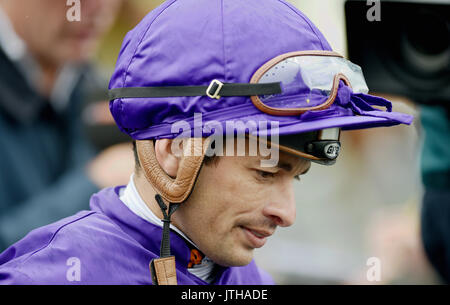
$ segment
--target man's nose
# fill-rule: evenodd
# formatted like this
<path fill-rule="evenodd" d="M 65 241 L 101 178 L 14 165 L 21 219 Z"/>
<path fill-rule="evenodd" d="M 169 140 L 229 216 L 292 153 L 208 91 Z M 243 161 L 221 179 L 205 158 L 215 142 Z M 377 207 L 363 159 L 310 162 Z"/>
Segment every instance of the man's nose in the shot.
<path fill-rule="evenodd" d="M 286 227 L 291 226 L 295 222 L 296 214 L 296 206 L 292 181 L 289 181 L 287 186 L 285 183 L 278 188 L 269 202 L 263 209 L 263 215 L 271 219 L 277 226 Z"/>

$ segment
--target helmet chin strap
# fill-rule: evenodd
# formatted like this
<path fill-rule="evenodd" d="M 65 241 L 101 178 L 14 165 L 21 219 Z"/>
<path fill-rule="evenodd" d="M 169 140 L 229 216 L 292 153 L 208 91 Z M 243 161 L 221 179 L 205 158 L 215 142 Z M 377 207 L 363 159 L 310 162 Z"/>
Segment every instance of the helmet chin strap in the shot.
<path fill-rule="evenodd" d="M 210 145 L 210 138 L 188 138 L 183 143 L 183 154 L 180 161 L 176 177 L 172 178 L 161 168 L 157 159 L 153 140 L 142 140 L 136 141 L 137 154 L 146 179 L 153 187 L 156 191 L 155 199 L 161 209 L 163 216 L 163 229 L 160 253 L 160 258 L 154 259 L 150 262 L 150 268 L 153 284 L 158 285 L 177 285 L 175 257 L 170 255 L 170 218 L 180 204 L 187 200 L 191 193 L 203 163 L 204 157 Z M 168 202 L 168 206 L 164 203 L 164 199 Z"/>

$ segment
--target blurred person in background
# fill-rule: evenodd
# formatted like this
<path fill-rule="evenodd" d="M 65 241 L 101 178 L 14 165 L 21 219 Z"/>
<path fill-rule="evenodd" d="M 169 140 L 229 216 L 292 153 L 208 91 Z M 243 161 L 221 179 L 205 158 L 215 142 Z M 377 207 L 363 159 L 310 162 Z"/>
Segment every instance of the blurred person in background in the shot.
<path fill-rule="evenodd" d="M 83 134 L 80 116 L 82 105 L 90 86 L 96 83 L 96 75 L 90 61 L 96 50 L 100 38 L 110 27 L 121 4 L 122 0 L 92 0 L 80 2 L 80 21 L 69 22 L 68 10 L 72 8 L 66 1 L 54 0 L 29 1 L 25 0 L 0 0 L 0 144 L 2 148 L 0 152 L 0 251 L 24 236 L 28 231 L 86 208 L 89 196 L 100 188 L 126 182 L 132 169 L 132 152 L 128 146 L 120 145 L 110 148 L 95 157 L 95 151 Z"/>
<path fill-rule="evenodd" d="M 425 188 L 425 193 L 423 198 L 421 218 L 421 230 L 422 238 L 426 254 L 431 263 L 445 283 L 450 283 L 450 153 L 449 149 L 450 141 L 450 122 L 449 117 L 450 101 L 446 101 L 441 105 L 421 105 L 421 121 L 424 132 L 424 142 L 422 150 L 421 165 L 422 180 Z"/>
<path fill-rule="evenodd" d="M 450 95 L 450 0 L 402 0 L 384 1 L 378 5 L 380 14 L 378 20 L 369 20 L 370 12 L 376 12 L 376 5 L 372 7 L 364 1 L 346 0 L 347 22 L 347 36 L 349 40 L 349 49 L 350 59 L 363 67 L 368 84 L 372 90 L 398 96 L 398 99 L 405 99 L 410 106 L 414 103 L 420 114 L 422 146 L 420 150 L 420 172 L 424 189 L 421 211 L 421 238 L 426 255 L 441 277 L 443 281 L 450 283 L 450 157 L 449 146 L 450 120 L 449 122 Z M 387 221 L 393 229 L 393 235 L 397 235 L 394 221 Z M 410 259 L 413 255 L 403 255 L 402 260 Z M 386 231 L 386 225 L 380 229 Z M 417 264 L 409 264 L 414 266 L 417 270 Z M 407 273 L 405 278 L 410 277 Z"/>

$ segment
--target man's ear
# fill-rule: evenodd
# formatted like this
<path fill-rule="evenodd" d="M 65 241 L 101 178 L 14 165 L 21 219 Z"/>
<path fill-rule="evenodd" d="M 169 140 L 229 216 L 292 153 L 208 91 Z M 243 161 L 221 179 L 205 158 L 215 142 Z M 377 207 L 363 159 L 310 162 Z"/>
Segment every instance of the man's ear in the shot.
<path fill-rule="evenodd" d="M 182 145 L 183 148 L 181 157 L 177 153 L 177 147 L 180 145 L 171 145 L 171 142 L 176 140 L 140 140 L 136 141 L 137 154 L 144 174 L 147 180 L 162 197 L 167 201 L 171 203 L 182 203 L 187 199 L 191 192 L 202 165 L 204 157 L 209 146 L 210 138 L 186 138 L 186 145 Z"/>
<path fill-rule="evenodd" d="M 176 156 L 172 150 L 172 145 L 173 139 L 160 139 L 155 141 L 155 152 L 156 158 L 160 166 L 166 173 L 168 175 L 173 178 L 177 177 L 178 167 L 179 169 L 180 158 Z"/>

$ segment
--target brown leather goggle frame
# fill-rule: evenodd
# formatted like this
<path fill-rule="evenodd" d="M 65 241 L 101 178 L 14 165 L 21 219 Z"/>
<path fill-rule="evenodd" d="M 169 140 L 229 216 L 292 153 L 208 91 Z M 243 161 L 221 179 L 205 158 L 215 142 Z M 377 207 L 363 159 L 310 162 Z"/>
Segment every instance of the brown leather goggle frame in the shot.
<path fill-rule="evenodd" d="M 268 106 L 262 102 L 259 96 L 250 96 L 251 100 L 256 107 L 261 111 L 270 115 L 283 116 L 290 116 L 299 115 L 307 111 L 316 110 L 322 110 L 330 107 L 336 98 L 340 80 L 343 80 L 345 84 L 351 88 L 350 80 L 343 74 L 338 72 L 334 77 L 330 96 L 328 98 L 325 102 L 317 106 L 300 108 L 276 108 Z M 270 60 L 260 67 L 253 75 L 249 83 L 257 84 L 266 72 L 274 66 L 287 58 L 301 56 L 327 56 L 344 58 L 338 53 L 331 51 L 294 51 L 296 52 L 291 52 L 280 55 Z"/>

